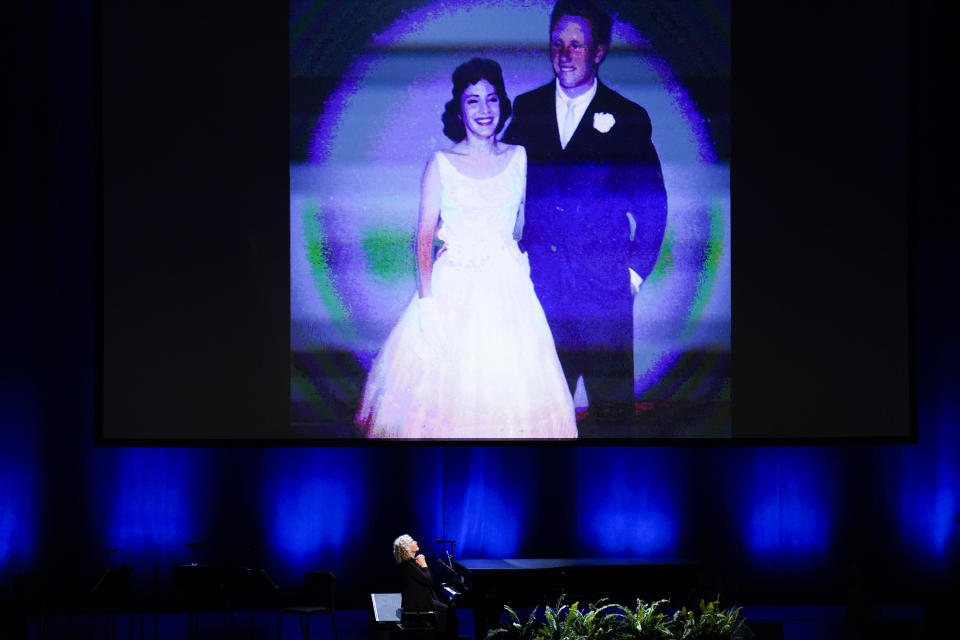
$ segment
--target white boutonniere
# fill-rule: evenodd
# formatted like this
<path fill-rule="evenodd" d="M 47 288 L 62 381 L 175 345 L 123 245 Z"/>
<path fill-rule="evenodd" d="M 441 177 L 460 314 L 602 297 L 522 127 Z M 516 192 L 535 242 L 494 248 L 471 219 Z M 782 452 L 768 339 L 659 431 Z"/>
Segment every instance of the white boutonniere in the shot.
<path fill-rule="evenodd" d="M 616 120 L 612 114 L 604 112 L 596 112 L 593 117 L 593 127 L 598 131 L 602 133 L 607 133 L 615 124 Z"/>

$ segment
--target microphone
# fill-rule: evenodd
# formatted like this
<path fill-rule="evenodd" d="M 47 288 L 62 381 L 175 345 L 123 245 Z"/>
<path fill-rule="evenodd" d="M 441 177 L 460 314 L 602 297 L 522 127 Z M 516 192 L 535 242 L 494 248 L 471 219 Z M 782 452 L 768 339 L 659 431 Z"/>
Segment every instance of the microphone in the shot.
<path fill-rule="evenodd" d="M 439 544 L 445 544 L 449 543 L 451 544 L 455 542 L 454 540 L 453 540 L 436 539 L 436 543 Z"/>
<path fill-rule="evenodd" d="M 451 565 L 447 564 L 442 558 L 438 558 L 437 560 L 439 564 L 452 573 L 456 573 Z"/>

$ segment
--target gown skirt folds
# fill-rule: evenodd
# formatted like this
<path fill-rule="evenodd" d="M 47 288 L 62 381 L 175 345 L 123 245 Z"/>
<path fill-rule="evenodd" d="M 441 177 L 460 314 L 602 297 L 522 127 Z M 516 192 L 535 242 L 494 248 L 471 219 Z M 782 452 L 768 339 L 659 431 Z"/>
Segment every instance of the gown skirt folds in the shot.
<path fill-rule="evenodd" d="M 441 210 L 437 237 L 443 244 L 433 265 L 430 300 L 421 301 L 415 294 L 378 354 L 369 373 L 356 421 L 368 438 L 443 439 L 575 438 L 577 433 L 572 400 L 541 305 L 534 292 L 526 254 L 520 252 L 513 234 L 526 176 L 526 155 L 523 147 L 515 147 L 504 171 L 490 178 L 478 179 L 461 174 L 442 151 L 435 154 L 441 182 Z"/>

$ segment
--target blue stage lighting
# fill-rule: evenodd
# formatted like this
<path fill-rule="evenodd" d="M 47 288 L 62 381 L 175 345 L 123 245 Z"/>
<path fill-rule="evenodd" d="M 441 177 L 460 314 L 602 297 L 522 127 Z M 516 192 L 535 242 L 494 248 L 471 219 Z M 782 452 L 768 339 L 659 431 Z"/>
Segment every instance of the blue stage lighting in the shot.
<path fill-rule="evenodd" d="M 779 448 L 754 450 L 738 481 L 739 487 L 736 500 L 743 505 L 744 534 L 749 555 L 756 561 L 784 565 L 807 563 L 828 553 L 831 545 L 836 514 L 836 495 L 834 488 L 841 483 L 831 464 L 835 457 L 831 452 L 818 449 Z"/>
<path fill-rule="evenodd" d="M 366 527 L 367 505 L 366 485 L 368 450 L 333 448 L 329 449 L 273 449 L 266 452 L 265 488 L 261 508 L 265 524 L 267 545 L 276 563 L 286 570 L 299 571 L 306 566 L 322 566 L 336 569 L 345 549 L 350 531 L 361 531 Z"/>
<path fill-rule="evenodd" d="M 97 451 L 93 459 L 111 459 L 115 464 L 96 465 L 103 470 L 95 472 L 100 482 L 92 485 L 99 497 L 93 503 L 103 502 L 108 510 L 105 546 L 121 547 L 133 554 L 159 548 L 178 548 L 187 542 L 204 539 L 208 523 L 199 517 L 199 505 L 208 503 L 204 498 L 210 483 L 199 470 L 209 468 L 207 461 L 210 452 L 194 449 L 150 448 L 131 448 Z"/>
<path fill-rule="evenodd" d="M 33 559 L 35 542 L 38 532 L 38 507 L 41 503 L 38 487 L 38 470 L 41 465 L 37 449 L 36 434 L 40 431 L 35 393 L 31 388 L 0 387 L 0 418 L 2 426 L 0 433 L 3 443 L 0 449 L 0 570 L 29 565 Z"/>
<path fill-rule="evenodd" d="M 957 521 L 960 516 L 960 449 L 960 405 L 952 398 L 931 404 L 928 416 L 921 409 L 920 442 L 917 446 L 888 449 L 881 452 L 882 466 L 889 471 L 885 479 L 896 498 L 897 530 L 906 547 L 914 554 L 914 561 L 927 564 L 932 568 L 946 571 L 948 564 L 944 561 L 960 539 L 960 525 Z"/>
<path fill-rule="evenodd" d="M 466 557 L 489 558 L 515 558 L 530 527 L 533 504 L 538 491 L 537 465 L 530 463 L 531 450 L 523 448 L 472 447 L 447 451 L 451 459 L 446 491 L 446 532 L 449 537 L 458 540 L 460 555 Z"/>
<path fill-rule="evenodd" d="M 684 493 L 685 465 L 675 464 L 677 457 L 686 452 L 650 449 L 591 448 L 580 451 L 581 467 L 578 505 L 582 543 L 586 556 L 661 556 L 678 554 L 679 532 L 683 527 L 684 512 L 681 497 Z"/>

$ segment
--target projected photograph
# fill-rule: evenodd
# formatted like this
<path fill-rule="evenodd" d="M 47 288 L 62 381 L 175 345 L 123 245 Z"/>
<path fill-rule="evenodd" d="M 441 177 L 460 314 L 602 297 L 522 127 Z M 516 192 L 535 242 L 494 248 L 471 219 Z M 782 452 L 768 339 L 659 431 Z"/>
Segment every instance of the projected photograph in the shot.
<path fill-rule="evenodd" d="M 294 0 L 290 1 L 290 423 L 294 433 L 310 439 L 499 441 L 508 440 L 623 441 L 668 438 L 727 438 L 731 436 L 730 8 L 723 2 L 692 4 L 531 0 L 385 2 L 367 6 Z"/>

